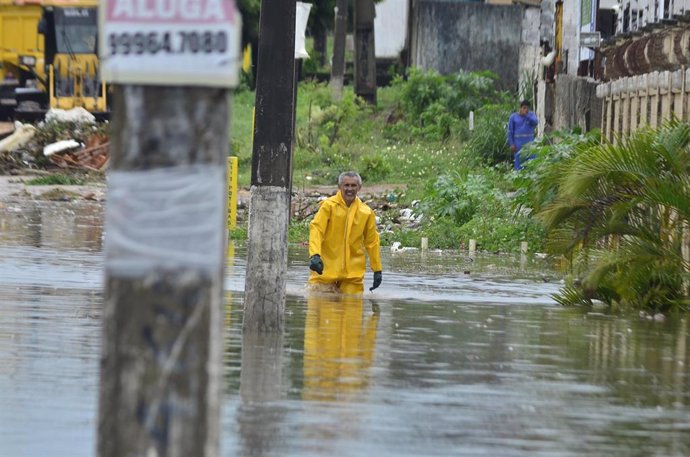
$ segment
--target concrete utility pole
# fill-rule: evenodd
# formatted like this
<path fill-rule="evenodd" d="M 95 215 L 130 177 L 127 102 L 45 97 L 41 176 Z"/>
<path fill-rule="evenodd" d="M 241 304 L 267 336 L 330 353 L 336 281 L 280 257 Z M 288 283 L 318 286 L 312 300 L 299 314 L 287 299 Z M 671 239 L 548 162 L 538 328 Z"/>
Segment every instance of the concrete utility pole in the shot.
<path fill-rule="evenodd" d="M 294 127 L 295 79 L 295 25 L 296 5 L 294 0 L 261 0 L 261 10 L 255 117 L 250 204 L 248 249 L 243 326 L 244 330 L 266 332 L 283 330 L 287 261 L 287 234 L 290 196 L 292 147 Z"/>
<path fill-rule="evenodd" d="M 336 101 L 341 100 L 344 81 L 345 59 L 345 53 L 348 17 L 348 0 L 336 0 L 335 26 L 332 65 L 331 78 L 329 85 L 331 89 L 332 99 Z"/>
<path fill-rule="evenodd" d="M 354 85 L 355 93 L 371 104 L 376 104 L 377 100 L 376 71 L 374 28 L 375 8 L 373 0 L 354 0 L 355 49 L 354 66 Z"/>
<path fill-rule="evenodd" d="M 222 287 L 226 235 L 225 222 L 225 181 L 228 144 L 229 95 L 227 90 L 220 88 L 129 86 L 114 86 L 110 170 L 106 218 L 104 336 L 102 353 L 98 448 L 99 457 L 148 456 L 218 456 L 222 371 L 223 318 Z"/>

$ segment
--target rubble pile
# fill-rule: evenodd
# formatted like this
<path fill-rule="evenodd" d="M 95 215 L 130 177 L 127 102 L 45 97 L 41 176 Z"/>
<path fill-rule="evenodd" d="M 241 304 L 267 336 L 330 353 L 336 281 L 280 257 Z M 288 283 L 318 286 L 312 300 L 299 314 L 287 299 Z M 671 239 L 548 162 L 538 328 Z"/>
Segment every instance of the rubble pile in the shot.
<path fill-rule="evenodd" d="M 81 107 L 66 111 L 57 109 L 51 110 L 46 114 L 45 120 L 35 125 L 15 122 L 13 128 L 6 137 L 0 140 L 0 174 L 17 174 L 25 170 L 47 169 L 56 168 L 89 171 L 103 171 L 107 168 L 109 155 L 109 144 L 107 132 L 107 124 L 97 124 L 94 116 Z"/>
<path fill-rule="evenodd" d="M 103 171 L 107 168 L 109 157 L 109 143 L 108 138 L 102 135 L 93 135 L 86 140 L 83 144 L 72 140 L 62 140 L 65 141 L 72 141 L 71 148 L 67 148 L 50 154 L 45 149 L 52 145 L 49 145 L 44 148 L 44 154 L 51 163 L 61 168 L 73 168 L 86 169 L 96 171 Z"/>

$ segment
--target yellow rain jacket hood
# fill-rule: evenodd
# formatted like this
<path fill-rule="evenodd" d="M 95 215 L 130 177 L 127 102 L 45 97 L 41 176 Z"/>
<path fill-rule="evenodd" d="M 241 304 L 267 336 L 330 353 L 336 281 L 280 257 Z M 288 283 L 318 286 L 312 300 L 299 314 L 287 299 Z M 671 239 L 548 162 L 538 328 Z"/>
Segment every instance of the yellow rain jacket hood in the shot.
<path fill-rule="evenodd" d="M 362 278 L 366 272 L 365 250 L 369 257 L 370 266 L 373 271 L 382 271 L 379 234 L 376 229 L 375 213 L 357 197 L 348 208 L 339 190 L 337 194 L 323 201 L 320 208 L 310 225 L 309 250 L 309 256 L 319 254 L 324 264 L 323 276 L 311 271 L 310 282 L 333 282 L 350 279 Z"/>

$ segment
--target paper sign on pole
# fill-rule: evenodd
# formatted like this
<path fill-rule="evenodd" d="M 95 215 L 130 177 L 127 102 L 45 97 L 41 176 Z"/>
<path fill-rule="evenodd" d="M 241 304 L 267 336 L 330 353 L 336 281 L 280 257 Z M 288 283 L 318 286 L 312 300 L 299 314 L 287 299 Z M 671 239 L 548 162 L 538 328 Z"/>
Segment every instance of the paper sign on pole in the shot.
<path fill-rule="evenodd" d="M 308 59 L 309 55 L 306 50 L 305 41 L 305 32 L 312 4 L 297 1 L 296 3 L 295 36 L 295 59 Z"/>
<path fill-rule="evenodd" d="M 220 87 L 234 87 L 238 84 L 241 59 L 240 39 L 241 27 L 241 18 L 235 6 L 235 0 L 102 0 L 99 10 L 99 54 L 102 78 L 109 83 L 167 85 L 186 85 Z"/>

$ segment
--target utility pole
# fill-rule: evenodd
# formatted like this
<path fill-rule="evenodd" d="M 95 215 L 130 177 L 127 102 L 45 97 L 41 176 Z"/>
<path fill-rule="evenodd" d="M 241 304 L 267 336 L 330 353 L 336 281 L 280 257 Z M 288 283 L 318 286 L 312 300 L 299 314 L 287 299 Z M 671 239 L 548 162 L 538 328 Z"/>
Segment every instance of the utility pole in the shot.
<path fill-rule="evenodd" d="M 373 0 L 354 0 L 355 51 L 354 64 L 354 85 L 355 93 L 371 104 L 376 104 L 377 100 L 376 70 L 374 28 L 375 8 Z"/>
<path fill-rule="evenodd" d="M 226 165 L 229 146 L 229 88 L 237 84 L 238 76 L 240 20 L 232 0 L 217 2 L 198 0 L 199 11 L 213 11 L 208 20 L 199 22 L 190 17 L 173 17 L 160 9 L 133 9 L 129 1 L 105 0 L 100 9 L 100 58 L 102 78 L 112 83 L 111 148 L 105 227 L 105 283 L 97 455 L 101 457 L 164 457 L 183 456 L 218 457 L 220 444 L 220 406 L 222 399 L 223 315 L 223 285 L 226 242 Z"/>
<path fill-rule="evenodd" d="M 295 23 L 296 7 L 295 0 L 262 0 L 261 7 L 254 136 L 252 166 L 248 248 L 243 327 L 245 331 L 270 332 L 283 330 L 284 317 L 287 259 L 287 236 L 291 181 L 291 163 L 293 146 L 295 90 Z"/>
<path fill-rule="evenodd" d="M 348 13 L 348 0 L 336 0 L 335 25 L 332 65 L 330 85 L 332 98 L 335 101 L 340 101 L 342 97 L 342 93 L 344 82 L 345 58 L 346 37 L 347 33 Z"/>
<path fill-rule="evenodd" d="M 218 455 L 222 370 L 222 300 L 225 230 L 225 174 L 228 143 L 229 94 L 224 89 L 122 86 L 114 88 L 110 170 L 106 221 L 104 335 L 102 355 L 98 455 L 102 457 L 195 455 L 213 457 Z"/>

